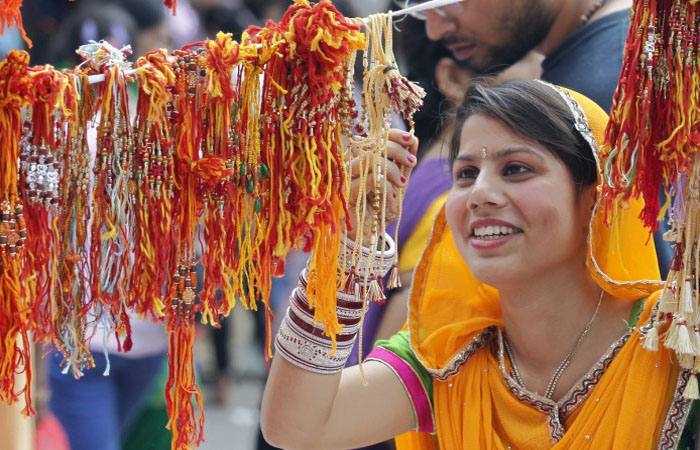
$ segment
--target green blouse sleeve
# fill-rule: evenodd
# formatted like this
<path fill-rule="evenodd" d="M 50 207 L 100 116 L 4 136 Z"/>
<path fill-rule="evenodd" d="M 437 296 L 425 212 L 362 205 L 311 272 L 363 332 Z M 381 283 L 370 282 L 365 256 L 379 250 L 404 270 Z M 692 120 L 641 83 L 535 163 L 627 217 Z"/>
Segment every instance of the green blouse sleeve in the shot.
<path fill-rule="evenodd" d="M 396 375 L 401 382 L 413 406 L 417 424 L 416 431 L 434 433 L 433 398 L 432 379 L 430 375 L 420 362 L 411 348 L 408 331 L 401 331 L 388 339 L 377 341 L 375 349 L 368 355 L 367 360 L 377 361 L 389 367 Z"/>

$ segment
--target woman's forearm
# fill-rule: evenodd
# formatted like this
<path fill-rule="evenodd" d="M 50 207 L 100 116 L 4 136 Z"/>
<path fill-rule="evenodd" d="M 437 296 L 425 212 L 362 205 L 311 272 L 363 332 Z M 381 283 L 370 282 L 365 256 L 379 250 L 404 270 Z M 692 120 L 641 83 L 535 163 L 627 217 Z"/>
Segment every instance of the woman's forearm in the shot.
<path fill-rule="evenodd" d="M 299 284 L 290 297 L 290 304 L 275 341 L 276 355 L 273 361 L 263 400 L 261 426 L 268 442 L 287 448 L 298 448 L 311 449 L 323 442 L 322 448 L 328 449 L 329 441 L 335 441 L 338 436 L 337 424 L 329 424 L 332 417 L 340 417 L 334 409 L 340 396 L 338 391 L 341 380 L 341 372 L 350 354 L 358 332 L 365 303 L 360 286 L 352 285 L 338 292 L 336 314 L 344 329 L 336 337 L 336 348 L 333 352 L 330 337 L 326 336 L 321 325 L 313 320 L 314 313 L 306 297 L 307 273 L 305 269 L 299 277 Z M 344 270 L 357 272 L 359 267 L 368 265 L 361 257 L 373 257 L 373 265 L 382 276 L 389 270 L 395 256 L 393 241 L 388 250 L 373 253 L 365 248 L 359 258 L 348 258 L 347 250 L 353 247 L 346 243 L 344 247 L 346 254 L 340 257 L 348 266 Z M 326 440 L 322 437 L 327 434 L 331 435 Z"/>

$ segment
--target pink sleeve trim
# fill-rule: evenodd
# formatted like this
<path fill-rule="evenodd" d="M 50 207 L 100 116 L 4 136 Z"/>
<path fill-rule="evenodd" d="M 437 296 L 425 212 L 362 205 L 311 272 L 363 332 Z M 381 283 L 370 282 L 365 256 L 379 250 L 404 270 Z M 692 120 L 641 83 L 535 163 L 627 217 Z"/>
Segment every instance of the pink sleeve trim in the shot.
<path fill-rule="evenodd" d="M 412 402 L 417 424 L 416 431 L 421 432 L 434 433 L 435 428 L 434 424 L 432 406 L 427 392 L 419 377 L 411 365 L 391 351 L 381 347 L 377 347 L 368 355 L 367 360 L 374 360 L 383 363 L 393 371 L 398 377 Z"/>

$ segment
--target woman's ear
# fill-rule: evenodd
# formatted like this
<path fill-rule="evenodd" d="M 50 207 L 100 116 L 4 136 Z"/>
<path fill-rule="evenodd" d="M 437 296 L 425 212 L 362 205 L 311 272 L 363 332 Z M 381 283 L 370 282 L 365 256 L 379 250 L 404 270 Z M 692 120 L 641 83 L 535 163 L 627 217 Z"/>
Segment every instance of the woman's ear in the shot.
<path fill-rule="evenodd" d="M 579 210 L 582 215 L 582 223 L 585 224 L 585 228 L 587 229 L 598 197 L 598 191 L 595 183 L 581 188 L 578 194 L 578 198 Z"/>
<path fill-rule="evenodd" d="M 439 60 L 435 68 L 435 79 L 437 87 L 442 94 L 451 102 L 455 105 L 460 105 L 468 88 L 472 75 L 468 70 L 460 67 L 452 58 L 444 57 Z"/>

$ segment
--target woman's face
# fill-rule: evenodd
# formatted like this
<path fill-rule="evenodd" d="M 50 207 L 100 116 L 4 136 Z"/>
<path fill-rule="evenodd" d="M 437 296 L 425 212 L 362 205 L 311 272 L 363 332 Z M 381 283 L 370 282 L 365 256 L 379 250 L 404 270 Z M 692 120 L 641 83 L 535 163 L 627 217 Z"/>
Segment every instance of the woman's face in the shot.
<path fill-rule="evenodd" d="M 501 122 L 484 115 L 477 114 L 470 117 L 463 126 L 458 154 L 453 166 L 453 187 L 446 202 L 446 216 L 461 254 L 476 277 L 483 282 L 497 287 L 526 282 L 530 279 L 559 270 L 585 270 L 586 238 L 594 196 L 593 186 L 577 194 L 572 176 L 563 162 L 541 144 L 517 134 Z"/>

